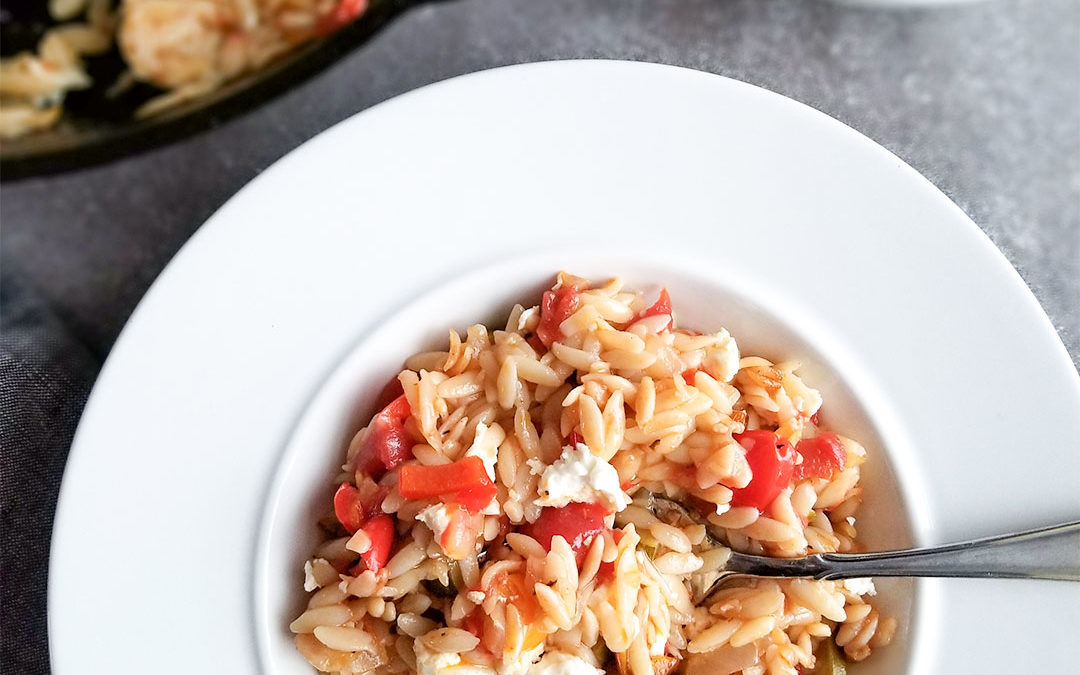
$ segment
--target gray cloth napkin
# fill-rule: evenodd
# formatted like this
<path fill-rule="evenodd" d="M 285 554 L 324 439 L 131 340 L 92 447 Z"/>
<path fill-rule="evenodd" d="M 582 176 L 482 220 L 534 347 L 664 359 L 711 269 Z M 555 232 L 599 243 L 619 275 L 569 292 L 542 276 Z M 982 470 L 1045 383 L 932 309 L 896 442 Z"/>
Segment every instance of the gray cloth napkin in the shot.
<path fill-rule="evenodd" d="M 76 425 L 101 362 L 32 290 L 5 273 L 0 279 L 0 628 L 0 672 L 13 675 L 49 673 L 46 603 L 47 578 L 52 524 L 63 470 Z"/>

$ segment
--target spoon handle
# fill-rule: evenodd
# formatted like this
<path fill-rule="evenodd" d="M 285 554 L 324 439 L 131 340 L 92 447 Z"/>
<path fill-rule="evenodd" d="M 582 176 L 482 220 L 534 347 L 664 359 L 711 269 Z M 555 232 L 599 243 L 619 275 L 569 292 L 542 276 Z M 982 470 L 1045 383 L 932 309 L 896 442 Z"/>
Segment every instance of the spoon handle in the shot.
<path fill-rule="evenodd" d="M 966 577 L 971 578 L 1018 578 L 1080 581 L 1080 521 L 1007 535 L 997 536 L 941 546 L 909 550 L 859 554 L 821 554 L 810 557 L 816 559 L 812 576 L 818 579 L 841 579 L 876 576 Z"/>

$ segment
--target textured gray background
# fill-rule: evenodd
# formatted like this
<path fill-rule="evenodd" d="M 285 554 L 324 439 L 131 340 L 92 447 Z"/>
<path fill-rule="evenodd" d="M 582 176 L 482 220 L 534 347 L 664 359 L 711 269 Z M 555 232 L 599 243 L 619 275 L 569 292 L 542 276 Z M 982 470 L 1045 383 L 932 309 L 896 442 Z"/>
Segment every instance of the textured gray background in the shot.
<path fill-rule="evenodd" d="M 1080 362 L 1080 3 L 1075 0 L 1004 0 L 933 10 L 881 11 L 840 7 L 816 0 L 459 0 L 415 8 L 333 68 L 258 111 L 183 142 L 110 165 L 48 179 L 29 180 L 0 187 L 0 407 L 0 531 L 3 537 L 2 670 L 32 673 L 46 670 L 44 594 L 51 519 L 62 468 L 76 419 L 101 362 L 140 297 L 175 252 L 217 207 L 269 164 L 326 127 L 380 101 L 434 81 L 498 65 L 559 58 L 619 58 L 677 64 L 734 77 L 792 97 L 836 117 L 890 149 L 935 183 L 981 226 L 1019 270 L 1052 319 L 1076 363 Z"/>

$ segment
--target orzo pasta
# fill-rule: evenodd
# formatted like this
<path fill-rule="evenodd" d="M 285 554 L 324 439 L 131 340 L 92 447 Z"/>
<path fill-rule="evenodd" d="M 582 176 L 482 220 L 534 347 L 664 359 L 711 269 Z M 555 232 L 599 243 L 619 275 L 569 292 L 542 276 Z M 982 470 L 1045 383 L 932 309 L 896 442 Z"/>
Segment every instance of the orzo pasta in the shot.
<path fill-rule="evenodd" d="M 202 95 L 239 76 L 258 69 L 298 45 L 337 29 L 366 12 L 370 0 L 49 0 L 49 12 L 56 21 L 64 23 L 46 32 L 35 53 L 27 51 L 0 61 L 0 138 L 12 138 L 52 126 L 60 119 L 66 93 L 93 86 L 83 59 L 107 53 L 117 42 L 128 70 L 115 82 L 96 83 L 116 93 L 140 80 L 160 88 L 164 92 L 143 104 L 135 114 L 145 116 Z"/>
<path fill-rule="evenodd" d="M 677 327 L 666 290 L 655 301 L 623 289 L 618 278 L 596 285 L 562 272 L 537 307 L 516 306 L 500 330 L 474 324 L 463 335 L 450 331 L 448 350 L 412 356 L 398 378 L 400 389 L 349 444 L 325 539 L 304 568 L 309 607 L 291 624 L 299 651 L 320 671 L 339 672 L 583 675 L 607 670 L 625 675 L 667 675 L 679 667 L 692 675 L 800 673 L 841 656 L 859 661 L 891 639 L 896 620 L 883 617 L 865 598 L 875 593 L 871 581 L 764 580 L 735 582 L 701 599 L 733 549 L 779 556 L 854 549 L 859 472 L 867 454 L 858 442 L 824 430 L 817 419 L 822 397 L 796 375 L 798 364 L 742 355 L 727 330 L 704 333 Z M 657 494 L 681 503 L 687 509 L 655 509 Z"/>

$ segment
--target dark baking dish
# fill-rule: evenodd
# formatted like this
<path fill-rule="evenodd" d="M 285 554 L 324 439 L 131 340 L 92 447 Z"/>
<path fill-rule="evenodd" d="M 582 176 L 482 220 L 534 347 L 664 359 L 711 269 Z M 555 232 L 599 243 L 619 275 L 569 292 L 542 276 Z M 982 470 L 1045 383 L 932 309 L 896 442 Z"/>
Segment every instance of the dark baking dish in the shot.
<path fill-rule="evenodd" d="M 103 92 L 124 67 L 117 52 L 88 62 L 88 69 L 96 84 L 91 90 L 70 93 L 65 100 L 65 115 L 58 125 L 50 129 L 0 143 L 0 178 L 6 181 L 69 170 L 109 161 L 202 131 L 268 101 L 331 65 L 359 45 L 408 7 L 416 4 L 416 0 L 371 0 L 368 10 L 356 21 L 333 34 L 301 46 L 265 67 L 231 82 L 207 95 L 143 119 L 135 119 L 133 112 L 139 105 L 161 91 L 141 84 L 119 97 L 110 99 Z M 43 27 L 43 2 L 32 0 L 28 3 L 7 3 L 3 40 L 5 53 L 33 47 Z"/>

